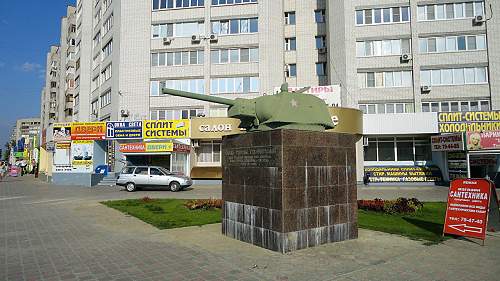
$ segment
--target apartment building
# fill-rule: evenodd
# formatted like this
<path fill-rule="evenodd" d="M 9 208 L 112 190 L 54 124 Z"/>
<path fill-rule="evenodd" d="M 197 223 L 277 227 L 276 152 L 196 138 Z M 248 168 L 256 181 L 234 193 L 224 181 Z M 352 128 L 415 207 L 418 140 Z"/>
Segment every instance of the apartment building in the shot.
<path fill-rule="evenodd" d="M 16 121 L 16 125 L 13 130 L 13 136 L 16 141 L 22 138 L 23 137 L 27 139 L 34 136 L 38 136 L 40 131 L 40 118 L 22 118 L 24 119 L 19 119 Z"/>
<path fill-rule="evenodd" d="M 49 125 L 57 121 L 59 116 L 58 111 L 59 80 L 60 65 L 59 46 L 51 46 L 50 50 L 47 54 L 46 58 L 45 75 L 45 85 L 42 90 L 41 97 L 41 122 L 42 130 L 48 128 Z"/>

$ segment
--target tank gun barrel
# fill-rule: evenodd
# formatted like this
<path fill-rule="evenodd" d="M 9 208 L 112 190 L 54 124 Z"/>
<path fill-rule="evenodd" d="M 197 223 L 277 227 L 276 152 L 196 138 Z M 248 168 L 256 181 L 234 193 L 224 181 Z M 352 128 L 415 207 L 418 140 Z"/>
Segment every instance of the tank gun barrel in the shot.
<path fill-rule="evenodd" d="M 218 97 L 207 95 L 205 95 L 194 93 L 182 91 L 166 88 L 162 88 L 162 94 L 166 94 L 188 98 L 210 102 L 232 106 L 236 103 L 235 102 L 234 100 Z"/>

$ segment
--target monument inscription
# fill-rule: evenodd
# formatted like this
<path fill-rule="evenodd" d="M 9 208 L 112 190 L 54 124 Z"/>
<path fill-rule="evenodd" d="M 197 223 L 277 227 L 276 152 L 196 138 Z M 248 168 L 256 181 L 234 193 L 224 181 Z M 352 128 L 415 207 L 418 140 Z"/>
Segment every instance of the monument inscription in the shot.
<path fill-rule="evenodd" d="M 226 165 L 230 166 L 249 167 L 270 167 L 277 166 L 279 161 L 278 152 L 278 147 L 274 146 L 266 146 L 264 147 L 258 147 L 238 149 L 230 149 L 224 152 L 225 161 Z"/>

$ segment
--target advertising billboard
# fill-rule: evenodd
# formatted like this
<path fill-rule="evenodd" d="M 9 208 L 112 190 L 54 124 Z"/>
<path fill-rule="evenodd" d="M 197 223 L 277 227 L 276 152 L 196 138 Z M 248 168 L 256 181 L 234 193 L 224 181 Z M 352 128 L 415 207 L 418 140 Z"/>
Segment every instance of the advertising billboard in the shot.
<path fill-rule="evenodd" d="M 120 121 L 118 122 L 106 122 L 106 139 L 142 139 L 142 121 Z"/>
<path fill-rule="evenodd" d="M 184 139 L 190 137 L 190 120 L 186 119 L 179 120 L 147 120 L 143 121 L 143 139 Z"/>
<path fill-rule="evenodd" d="M 104 140 L 106 135 L 106 122 L 73 122 L 71 128 L 71 140 Z"/>

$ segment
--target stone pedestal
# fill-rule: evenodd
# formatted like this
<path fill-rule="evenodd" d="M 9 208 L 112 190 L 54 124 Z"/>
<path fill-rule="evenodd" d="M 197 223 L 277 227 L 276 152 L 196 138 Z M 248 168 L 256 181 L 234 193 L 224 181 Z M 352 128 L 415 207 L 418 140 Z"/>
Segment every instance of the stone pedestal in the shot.
<path fill-rule="evenodd" d="M 314 132 L 295 130 L 274 130 L 265 132 L 258 132 L 225 136 L 222 145 L 222 161 L 223 173 L 222 196 L 224 201 L 222 231 L 227 236 L 265 248 L 283 253 L 327 243 L 357 238 L 356 150 L 355 143 L 357 139 L 354 135 L 326 132 Z"/>

